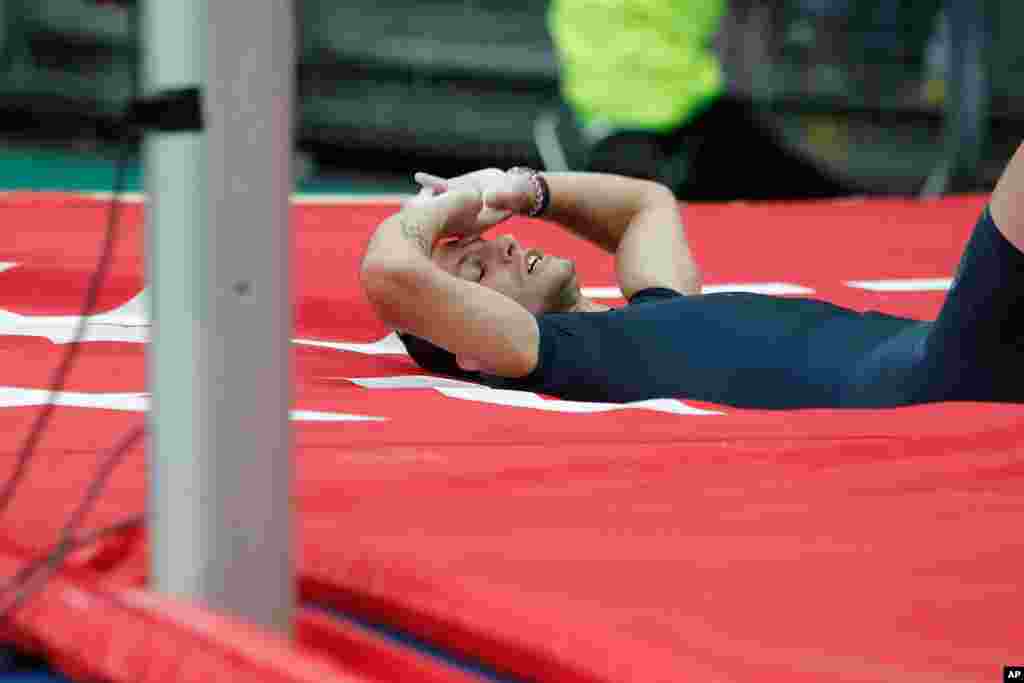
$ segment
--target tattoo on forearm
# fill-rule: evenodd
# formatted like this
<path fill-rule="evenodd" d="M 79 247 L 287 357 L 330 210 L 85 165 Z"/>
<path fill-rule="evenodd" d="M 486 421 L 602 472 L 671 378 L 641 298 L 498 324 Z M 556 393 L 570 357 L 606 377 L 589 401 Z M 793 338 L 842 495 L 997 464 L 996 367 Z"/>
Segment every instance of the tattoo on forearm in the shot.
<path fill-rule="evenodd" d="M 431 250 L 431 240 L 425 233 L 424 228 L 420 225 L 405 217 L 400 217 L 399 221 L 401 228 L 402 236 L 416 244 L 425 255 L 429 257 Z"/>

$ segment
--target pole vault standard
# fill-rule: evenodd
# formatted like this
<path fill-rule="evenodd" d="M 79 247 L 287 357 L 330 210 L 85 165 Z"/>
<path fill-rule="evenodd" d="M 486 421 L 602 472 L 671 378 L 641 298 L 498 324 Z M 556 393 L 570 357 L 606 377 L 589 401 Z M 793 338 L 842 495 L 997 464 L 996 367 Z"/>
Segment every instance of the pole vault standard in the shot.
<path fill-rule="evenodd" d="M 290 237 L 288 200 L 291 186 L 295 30 L 292 0 L 248 0 L 244 2 L 208 2 L 204 0 L 145 0 L 143 14 L 144 94 L 151 98 L 171 89 L 200 88 L 204 131 L 147 134 L 144 151 L 147 210 L 147 263 L 153 332 L 148 354 L 148 384 L 153 397 L 148 448 L 151 585 L 157 591 L 194 600 L 286 634 L 290 632 L 294 599 L 290 497 L 292 470 L 288 413 L 291 401 L 290 336 L 292 323 L 289 278 Z"/>

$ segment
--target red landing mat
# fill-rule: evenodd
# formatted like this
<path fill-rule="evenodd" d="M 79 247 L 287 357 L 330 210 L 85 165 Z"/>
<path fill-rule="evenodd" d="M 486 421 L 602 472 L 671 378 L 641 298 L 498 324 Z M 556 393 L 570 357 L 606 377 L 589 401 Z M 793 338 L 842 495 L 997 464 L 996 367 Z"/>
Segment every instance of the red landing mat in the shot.
<path fill-rule="evenodd" d="M 376 222 L 397 208 L 393 204 L 324 204 L 295 208 L 295 427 L 302 597 L 401 628 L 530 680 L 641 681 L 973 681 L 998 680 L 1003 665 L 1024 662 L 1022 567 L 1024 563 L 1024 405 L 948 404 L 880 411 L 757 412 L 672 400 L 617 406 L 576 403 L 439 381 L 420 372 L 374 319 L 357 286 L 361 250 Z M 890 200 L 760 205 L 692 205 L 683 209 L 693 247 L 711 287 L 821 297 L 849 307 L 922 317 L 934 316 L 984 198 L 969 197 L 922 203 Z M 96 450 L 114 441 L 146 408 L 143 362 L 146 329 L 135 297 L 143 287 L 139 206 L 128 211 L 113 273 L 83 356 L 32 469 L 0 527 L 5 542 L 30 551 L 50 544 L 92 475 Z M 9 464 L 68 338 L 99 244 L 105 213 L 101 202 L 64 196 L 15 194 L 0 199 L 0 455 Z M 583 286 L 598 296 L 614 296 L 611 258 L 539 221 L 516 220 L 506 230 L 548 252 L 576 255 Z M 117 472 L 89 525 L 102 526 L 143 510 L 145 462 L 138 451 Z M 75 568 L 90 568 L 112 586 L 135 586 L 145 577 L 145 549 L 141 540 L 98 562 L 95 555 L 75 557 Z"/>

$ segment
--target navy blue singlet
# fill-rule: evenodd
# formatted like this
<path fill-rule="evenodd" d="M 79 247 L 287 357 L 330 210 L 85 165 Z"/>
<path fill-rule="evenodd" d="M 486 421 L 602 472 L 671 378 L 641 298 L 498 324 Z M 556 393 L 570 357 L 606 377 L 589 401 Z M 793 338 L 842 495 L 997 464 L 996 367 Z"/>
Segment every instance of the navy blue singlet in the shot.
<path fill-rule="evenodd" d="M 668 289 L 646 289 L 636 294 L 627 306 L 606 312 L 539 315 L 540 347 L 538 367 L 525 378 L 509 379 L 481 375 L 475 380 L 500 388 L 531 390 L 570 400 L 620 402 L 667 397 L 699 400 L 744 408 L 770 409 L 887 407 L 943 400 L 1024 401 L 1024 383 L 1019 380 L 1024 351 L 1024 256 L 998 232 L 986 209 L 978 223 L 962 259 L 956 279 L 937 321 L 920 321 L 872 312 L 862 313 L 817 300 L 738 293 L 685 296 Z"/>

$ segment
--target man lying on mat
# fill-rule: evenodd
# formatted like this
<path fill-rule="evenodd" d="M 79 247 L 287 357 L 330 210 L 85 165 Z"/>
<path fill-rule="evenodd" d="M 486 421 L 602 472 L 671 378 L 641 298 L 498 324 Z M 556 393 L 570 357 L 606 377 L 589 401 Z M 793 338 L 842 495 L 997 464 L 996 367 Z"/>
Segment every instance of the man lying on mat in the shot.
<path fill-rule="evenodd" d="M 1024 386 L 1019 373 L 1024 353 L 1024 145 L 1013 158 L 976 225 L 937 321 L 924 321 L 850 310 L 819 300 L 740 293 L 700 294 L 701 278 L 686 241 L 677 202 L 667 189 L 649 182 L 617 176 L 584 173 L 538 174 L 527 169 L 483 170 L 447 180 L 424 174 L 415 175 L 424 190 L 379 225 L 367 248 L 360 275 L 366 293 L 382 320 L 398 331 L 411 356 L 426 370 L 499 388 L 534 391 L 570 400 L 623 402 L 662 397 L 686 398 L 746 408 L 886 407 L 947 400 L 1024 401 Z M 618 281 L 629 305 L 614 309 L 582 297 L 572 260 L 526 248 L 506 234 L 488 240 L 483 234 L 514 213 L 541 216 L 614 254 Z"/>

